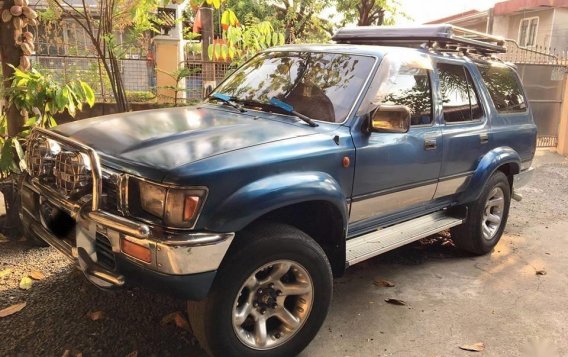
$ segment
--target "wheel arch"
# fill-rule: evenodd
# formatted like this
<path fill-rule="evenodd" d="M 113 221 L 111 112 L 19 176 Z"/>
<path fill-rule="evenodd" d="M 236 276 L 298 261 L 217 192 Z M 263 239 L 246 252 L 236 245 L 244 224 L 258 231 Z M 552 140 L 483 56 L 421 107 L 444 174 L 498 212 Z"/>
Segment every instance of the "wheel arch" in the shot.
<path fill-rule="evenodd" d="M 513 149 L 509 147 L 498 147 L 488 152 L 482 157 L 473 173 L 467 188 L 463 193 L 459 199 L 459 203 L 465 203 L 477 200 L 478 199 L 487 180 L 492 176 L 494 172 L 499 171 L 503 172 L 509 178 L 509 184 L 512 185 L 514 175 L 520 173 L 521 161 L 519 154 Z"/>
<path fill-rule="evenodd" d="M 264 222 L 275 222 L 290 225 L 304 232 L 318 243 L 322 248 L 326 254 L 332 268 L 332 271 L 335 277 L 341 276 L 345 269 L 345 249 L 346 243 L 345 238 L 346 228 L 346 224 L 338 207 L 329 201 L 319 200 L 306 201 L 279 208 L 267 213 L 256 220 L 250 223 L 250 226 Z"/>
<path fill-rule="evenodd" d="M 205 228 L 214 231 L 229 231 L 238 233 L 232 245 L 239 239 L 239 232 L 261 222 L 269 221 L 286 224 L 295 227 L 308 235 L 320 245 L 329 259 L 334 275 L 338 276 L 342 274 L 345 268 L 345 236 L 348 218 L 348 206 L 340 185 L 331 175 L 321 172 L 297 172 L 280 174 L 264 178 L 246 185 L 230 196 L 217 208 L 210 225 Z"/>

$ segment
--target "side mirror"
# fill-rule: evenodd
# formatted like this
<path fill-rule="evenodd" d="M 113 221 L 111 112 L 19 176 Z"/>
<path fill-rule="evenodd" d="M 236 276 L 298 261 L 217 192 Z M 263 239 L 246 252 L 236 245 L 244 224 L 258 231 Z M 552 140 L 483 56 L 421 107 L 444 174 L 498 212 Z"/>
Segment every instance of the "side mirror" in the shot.
<path fill-rule="evenodd" d="M 387 133 L 407 133 L 410 127 L 411 111 L 407 106 L 401 105 L 382 105 L 373 111 L 370 119 L 369 132 Z"/>

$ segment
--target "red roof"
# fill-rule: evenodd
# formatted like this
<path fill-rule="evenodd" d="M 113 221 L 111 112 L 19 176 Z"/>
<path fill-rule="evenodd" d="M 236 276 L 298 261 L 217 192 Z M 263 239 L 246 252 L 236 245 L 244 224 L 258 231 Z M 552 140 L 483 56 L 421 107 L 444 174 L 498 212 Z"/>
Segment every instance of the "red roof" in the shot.
<path fill-rule="evenodd" d="M 509 0 L 495 4 L 494 9 L 494 15 L 503 15 L 510 14 L 515 12 L 543 7 L 568 7 L 568 0 Z"/>

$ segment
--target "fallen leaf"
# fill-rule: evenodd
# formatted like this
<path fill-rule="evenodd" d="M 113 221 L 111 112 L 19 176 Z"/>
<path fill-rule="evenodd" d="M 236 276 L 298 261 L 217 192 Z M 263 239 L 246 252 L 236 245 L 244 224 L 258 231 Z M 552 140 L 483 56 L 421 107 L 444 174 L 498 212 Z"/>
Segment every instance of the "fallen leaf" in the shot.
<path fill-rule="evenodd" d="M 191 329 L 187 320 L 187 319 L 180 314 L 176 314 L 174 320 L 177 327 L 185 330 L 189 332 L 191 332 Z"/>
<path fill-rule="evenodd" d="M 65 350 L 62 356 L 63 357 L 69 357 L 70 355 L 70 350 Z"/>
<path fill-rule="evenodd" d="M 19 284 L 19 288 L 24 290 L 28 290 L 32 288 L 33 280 L 28 276 L 24 276 L 21 280 Z"/>
<path fill-rule="evenodd" d="M 137 357 L 138 355 L 138 351 L 134 351 L 126 355 L 126 357 Z"/>
<path fill-rule="evenodd" d="M 27 275 L 31 278 L 35 280 L 41 280 L 45 278 L 45 274 L 39 271 L 33 271 Z"/>
<path fill-rule="evenodd" d="M 177 327 L 192 333 L 191 326 L 190 328 L 189 323 L 182 313 L 178 311 L 165 315 L 162 319 L 160 323 L 163 327 L 164 326 L 173 322 L 176 326 Z"/>
<path fill-rule="evenodd" d="M 0 272 L 0 278 L 4 277 L 12 273 L 12 269 L 10 268 L 6 268 L 8 269 L 5 269 L 1 271 Z"/>
<path fill-rule="evenodd" d="M 87 312 L 87 317 L 91 319 L 92 321 L 96 321 L 102 319 L 104 316 L 104 312 L 102 311 L 92 311 L 88 313 Z"/>
<path fill-rule="evenodd" d="M 397 299 L 392 298 L 389 298 L 385 299 L 385 302 L 395 305 L 397 305 L 402 306 L 407 305 L 405 301 Z"/>
<path fill-rule="evenodd" d="M 538 275 L 542 276 L 547 274 L 548 273 L 544 270 L 537 270 L 536 273 L 536 275 Z"/>
<path fill-rule="evenodd" d="M 374 284 L 377 286 L 384 287 L 393 287 L 396 285 L 392 282 L 387 280 L 374 280 Z"/>
<path fill-rule="evenodd" d="M 480 342 L 469 345 L 463 345 L 458 347 L 463 350 L 475 352 L 479 352 L 484 351 L 485 347 L 485 346 L 483 342 Z"/>
<path fill-rule="evenodd" d="M 6 317 L 11 315 L 20 311 L 26 306 L 26 302 L 24 302 L 22 303 L 16 304 L 0 310 L 0 318 Z"/>
<path fill-rule="evenodd" d="M 163 317 L 161 321 L 160 320 L 160 325 L 163 326 L 164 326 L 174 321 L 175 317 L 175 315 L 179 312 L 173 312 Z"/>

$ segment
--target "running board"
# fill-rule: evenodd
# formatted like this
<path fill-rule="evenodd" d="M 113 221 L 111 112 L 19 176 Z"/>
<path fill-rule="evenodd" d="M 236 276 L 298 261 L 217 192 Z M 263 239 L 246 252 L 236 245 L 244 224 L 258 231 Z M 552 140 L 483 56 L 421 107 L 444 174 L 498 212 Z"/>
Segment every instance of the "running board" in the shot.
<path fill-rule="evenodd" d="M 431 235 L 458 225 L 462 224 L 465 219 L 449 216 L 446 211 L 439 211 L 434 213 L 417 218 L 385 228 L 351 239 L 346 242 L 346 254 L 347 266 L 351 266 L 368 259 Z"/>

